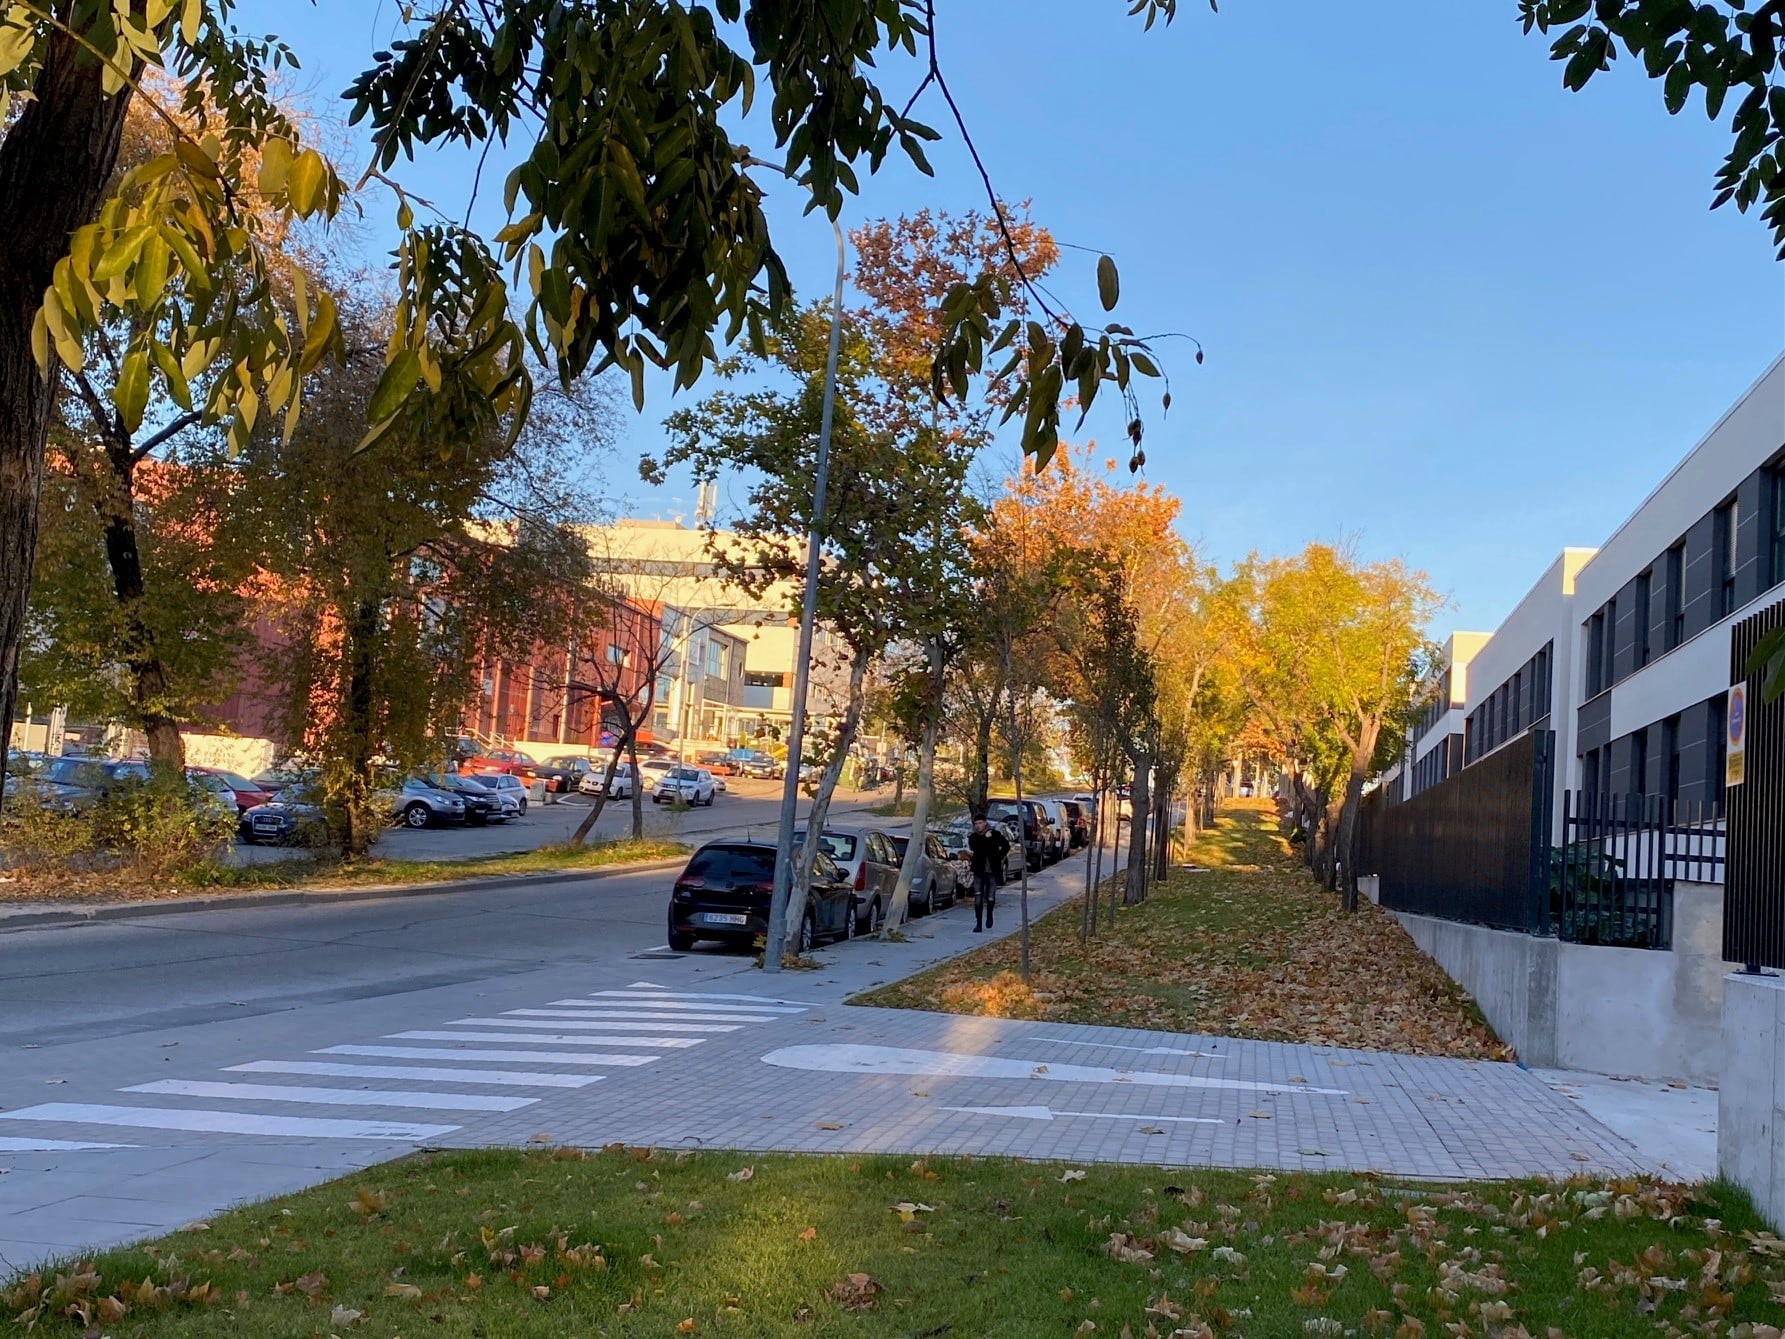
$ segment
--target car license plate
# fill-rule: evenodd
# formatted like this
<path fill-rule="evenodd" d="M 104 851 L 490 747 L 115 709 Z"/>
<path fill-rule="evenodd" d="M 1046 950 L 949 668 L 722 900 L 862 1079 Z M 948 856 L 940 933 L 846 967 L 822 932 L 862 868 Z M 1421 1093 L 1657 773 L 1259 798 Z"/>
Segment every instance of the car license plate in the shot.
<path fill-rule="evenodd" d="M 711 924 L 734 925 L 745 925 L 749 922 L 746 914 L 732 913 L 704 913 L 704 922 Z"/>

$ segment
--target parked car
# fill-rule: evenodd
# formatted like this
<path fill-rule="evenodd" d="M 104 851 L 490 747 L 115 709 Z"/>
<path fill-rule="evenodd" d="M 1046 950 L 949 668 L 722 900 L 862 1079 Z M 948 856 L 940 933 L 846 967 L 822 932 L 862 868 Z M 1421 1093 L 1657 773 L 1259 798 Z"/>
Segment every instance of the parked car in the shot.
<path fill-rule="evenodd" d="M 696 763 L 711 772 L 715 777 L 733 775 L 737 770 L 729 752 L 703 752 L 697 756 Z"/>
<path fill-rule="evenodd" d="M 1054 827 L 1046 811 L 1038 801 L 1030 800 L 999 799 L 988 800 L 987 817 L 996 820 L 1008 820 L 1020 824 L 1021 842 L 1031 872 L 1037 872 L 1057 858 L 1057 842 Z"/>
<path fill-rule="evenodd" d="M 30 786 L 46 807 L 72 812 L 83 810 L 96 801 L 105 798 L 123 785 L 148 781 L 149 771 L 147 763 L 139 760 L 105 761 L 76 757 L 60 757 L 47 762 L 37 774 L 28 779 L 20 778 L 20 784 Z"/>
<path fill-rule="evenodd" d="M 267 769 L 251 778 L 252 784 L 260 790 L 274 796 L 286 788 L 294 784 L 313 782 L 318 774 L 317 769 L 287 763 Z"/>
<path fill-rule="evenodd" d="M 285 786 L 269 802 L 252 808 L 241 816 L 238 825 L 238 837 L 249 844 L 318 845 L 327 838 L 327 822 L 319 793 L 306 783 L 293 783 Z"/>
<path fill-rule="evenodd" d="M 890 904 L 899 869 L 899 859 L 888 836 L 878 829 L 827 825 L 819 834 L 819 850 L 842 868 L 856 893 L 856 933 L 878 931 Z M 800 827 L 794 834 L 796 843 L 804 843 L 806 830 Z"/>
<path fill-rule="evenodd" d="M 701 938 L 748 945 L 767 933 L 777 848 L 768 843 L 726 840 L 707 843 L 694 854 L 672 888 L 668 913 L 668 943 L 671 950 L 686 952 Z M 806 913 L 791 946 L 803 955 L 823 939 L 847 938 L 854 932 L 854 891 L 843 870 L 820 851 L 815 857 Z"/>
<path fill-rule="evenodd" d="M 511 810 L 512 814 L 507 816 L 524 816 L 528 808 L 527 787 L 518 776 L 506 773 L 486 773 L 470 774 L 460 773 L 461 776 L 496 793 L 505 809 Z"/>
<path fill-rule="evenodd" d="M 469 777 L 451 773 L 421 772 L 416 777 L 426 785 L 458 796 L 465 805 L 465 822 L 474 825 L 482 825 L 492 822 L 501 822 L 510 817 L 518 817 L 519 809 L 505 809 L 496 793 Z"/>
<path fill-rule="evenodd" d="M 213 767 L 191 766 L 185 770 L 189 779 L 209 790 L 220 792 L 219 786 L 228 791 L 239 814 L 273 799 L 273 793 L 237 773 Z"/>
<path fill-rule="evenodd" d="M 674 758 L 652 758 L 641 761 L 639 765 L 640 781 L 643 790 L 648 794 L 652 792 L 659 781 L 679 764 Z"/>
<path fill-rule="evenodd" d="M 463 824 L 467 819 L 466 801 L 453 791 L 442 789 L 412 775 L 404 779 L 392 798 L 391 813 L 394 820 L 411 829 L 421 829 L 436 823 Z"/>
<path fill-rule="evenodd" d="M 620 762 L 615 767 L 609 797 L 615 799 L 630 798 L 634 780 L 630 762 Z M 602 794 L 607 769 L 600 768 L 581 776 L 578 788 L 581 793 L 591 795 Z"/>
<path fill-rule="evenodd" d="M 715 780 L 707 768 L 682 765 L 671 768 L 654 786 L 652 797 L 655 804 L 678 801 L 694 806 L 712 806 L 717 792 Z"/>
<path fill-rule="evenodd" d="M 526 780 L 532 779 L 537 773 L 538 765 L 531 756 L 515 750 L 501 749 L 491 749 L 465 760 L 460 767 L 461 774 L 493 774 L 510 775 Z"/>
<path fill-rule="evenodd" d="M 908 903 L 912 916 L 925 915 L 953 904 L 958 890 L 957 867 L 941 842 L 934 834 L 925 834 L 923 858 L 911 884 Z M 901 869 L 908 851 L 911 838 L 908 834 L 888 834 L 887 838 L 898 863 L 896 867 Z"/>
<path fill-rule="evenodd" d="M 759 750 L 744 748 L 732 749 L 729 755 L 738 774 L 747 777 L 759 779 L 781 779 L 785 772 L 784 764 Z"/>
<path fill-rule="evenodd" d="M 549 792 L 562 793 L 580 790 L 583 779 L 592 774 L 598 779 L 604 769 L 588 757 L 576 755 L 560 755 L 548 759 L 534 768 L 534 778 L 546 780 Z"/>
<path fill-rule="evenodd" d="M 1069 849 L 1080 849 L 1088 845 L 1090 838 L 1090 819 L 1084 806 L 1076 799 L 1055 801 L 1067 831 Z"/>

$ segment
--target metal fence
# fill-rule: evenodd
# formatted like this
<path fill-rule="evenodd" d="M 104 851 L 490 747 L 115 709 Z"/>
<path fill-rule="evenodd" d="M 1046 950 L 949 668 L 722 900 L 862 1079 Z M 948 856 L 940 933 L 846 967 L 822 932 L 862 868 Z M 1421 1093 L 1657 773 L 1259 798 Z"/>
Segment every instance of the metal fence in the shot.
<path fill-rule="evenodd" d="M 1380 904 L 1386 908 L 1542 934 L 1550 927 L 1547 890 L 1554 733 L 1532 731 L 1445 781 L 1395 805 L 1376 807 L 1368 816 L 1358 872 L 1378 875 Z"/>
<path fill-rule="evenodd" d="M 1548 852 L 1548 929 L 1560 938 L 1578 943 L 1660 949 L 1671 947 L 1673 894 L 1675 881 L 1718 883 L 1723 879 L 1725 827 L 1719 803 L 1680 805 L 1658 796 L 1563 793 L 1561 845 Z"/>
<path fill-rule="evenodd" d="M 1785 603 L 1778 603 L 1733 626 L 1731 641 L 1731 682 L 1746 684 L 1745 780 L 1725 791 L 1728 820 L 1728 868 L 1725 890 L 1723 958 L 1753 968 L 1785 968 L 1785 699 L 1769 703 L 1762 701 L 1760 674 L 1748 675 L 1745 663 L 1763 634 L 1785 625 Z"/>
<path fill-rule="evenodd" d="M 1681 881 L 1721 883 L 1733 831 L 1717 802 L 1681 806 L 1663 797 L 1562 793 L 1559 842 L 1552 842 L 1554 735 L 1539 731 L 1529 733 L 1450 778 L 1397 805 L 1371 805 L 1362 814 L 1358 872 L 1378 875 L 1380 903 L 1386 908 L 1598 945 L 1666 949 L 1672 943 L 1674 883 Z"/>

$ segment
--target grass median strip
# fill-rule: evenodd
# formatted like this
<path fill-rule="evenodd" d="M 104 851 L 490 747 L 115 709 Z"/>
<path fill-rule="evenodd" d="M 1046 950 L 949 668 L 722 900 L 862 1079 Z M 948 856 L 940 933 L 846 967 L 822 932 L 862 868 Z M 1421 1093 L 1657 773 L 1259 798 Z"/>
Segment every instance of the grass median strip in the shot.
<path fill-rule="evenodd" d="M 1416 947 L 1390 916 L 1366 902 L 1350 915 L 1308 875 L 1281 836 L 1267 802 L 1242 802 L 1225 810 L 1191 853 L 1201 872 L 1179 868 L 1140 905 L 1119 908 L 1114 928 L 1102 923 L 1088 947 L 1078 942 L 1082 903 L 1076 900 L 1036 922 L 1033 935 L 1034 974 L 1026 986 L 1017 973 L 1018 945 L 1012 936 L 852 1001 L 860 1004 L 1134 1027 L 1473 1059 L 1511 1059 L 1468 996 Z M 1000 893 L 1000 915 L 1014 915 L 1014 889 Z"/>
<path fill-rule="evenodd" d="M 570 872 L 677 858 L 688 853 L 685 844 L 658 838 L 595 841 L 584 845 L 557 844 L 526 851 L 450 860 L 423 861 L 371 858 L 349 863 L 315 856 L 238 866 L 209 863 L 189 868 L 173 878 L 157 882 L 112 874 L 59 878 L 22 877 L 0 887 L 0 901 L 62 903 L 168 900 L 203 893 L 243 892 L 297 888 L 341 888 L 414 884 L 539 873 Z"/>
<path fill-rule="evenodd" d="M 1343 1336 L 1620 1339 L 1639 1334 L 1771 1337 L 1785 1291 L 1785 1250 L 1737 1192 L 1632 1181 L 1430 1187 L 1353 1177 L 1053 1165 L 987 1159 L 783 1156 L 543 1148 L 420 1155 L 287 1198 L 236 1210 L 142 1247 L 114 1251 L 16 1279 L 0 1290 L 0 1334 L 128 1334 L 154 1339 L 433 1335 L 454 1339 L 554 1336 L 973 1336 L 1118 1335 L 1213 1339 Z"/>

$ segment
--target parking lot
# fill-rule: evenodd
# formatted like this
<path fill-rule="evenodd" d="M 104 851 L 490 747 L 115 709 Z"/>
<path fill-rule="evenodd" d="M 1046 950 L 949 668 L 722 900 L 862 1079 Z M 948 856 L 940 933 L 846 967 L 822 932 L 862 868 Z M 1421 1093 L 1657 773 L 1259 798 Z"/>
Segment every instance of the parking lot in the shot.
<path fill-rule="evenodd" d="M 589 812 L 591 797 L 570 793 L 543 804 L 531 801 L 523 817 L 489 825 L 433 826 L 419 830 L 393 826 L 383 834 L 375 849 L 377 855 L 390 859 L 448 861 L 528 851 L 567 841 Z M 695 842 L 719 835 L 773 836 L 778 819 L 783 784 L 778 781 L 726 777 L 727 792 L 717 796 L 712 806 L 686 810 L 653 803 L 647 795 L 643 805 L 645 835 Z M 609 801 L 590 835 L 591 839 L 612 839 L 630 835 L 633 811 L 629 800 Z M 831 811 L 837 815 L 887 803 L 893 797 L 890 786 L 872 791 L 838 790 Z M 260 863 L 294 858 L 304 853 L 273 846 L 253 846 L 237 842 L 226 858 L 237 864 Z M 803 816 L 811 802 L 802 796 L 799 809 Z"/>

